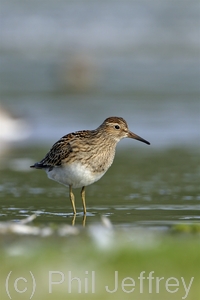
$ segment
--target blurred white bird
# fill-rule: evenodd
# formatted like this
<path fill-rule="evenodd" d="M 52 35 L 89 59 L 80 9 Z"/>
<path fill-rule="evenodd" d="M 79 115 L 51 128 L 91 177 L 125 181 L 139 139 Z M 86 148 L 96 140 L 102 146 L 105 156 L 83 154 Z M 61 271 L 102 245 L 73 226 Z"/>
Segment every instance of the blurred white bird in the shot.
<path fill-rule="evenodd" d="M 1 152 L 7 148 L 10 142 L 14 142 L 23 140 L 27 138 L 30 134 L 30 126 L 26 120 L 22 118 L 18 117 L 15 117 L 9 112 L 1 106 L 0 107 L 0 152 Z"/>

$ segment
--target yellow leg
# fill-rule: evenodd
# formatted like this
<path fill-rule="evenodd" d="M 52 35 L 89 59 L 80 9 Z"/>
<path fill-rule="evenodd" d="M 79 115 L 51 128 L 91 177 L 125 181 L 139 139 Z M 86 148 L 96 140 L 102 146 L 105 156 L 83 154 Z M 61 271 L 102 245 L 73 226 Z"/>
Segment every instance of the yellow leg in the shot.
<path fill-rule="evenodd" d="M 69 189 L 69 195 L 73 210 L 74 215 L 76 215 L 75 200 L 75 199 L 74 195 L 72 191 L 72 187 L 70 184 Z"/>
<path fill-rule="evenodd" d="M 85 196 L 85 187 L 83 186 L 81 192 L 81 196 L 83 205 L 83 209 L 85 215 L 86 213 L 86 209 Z"/>

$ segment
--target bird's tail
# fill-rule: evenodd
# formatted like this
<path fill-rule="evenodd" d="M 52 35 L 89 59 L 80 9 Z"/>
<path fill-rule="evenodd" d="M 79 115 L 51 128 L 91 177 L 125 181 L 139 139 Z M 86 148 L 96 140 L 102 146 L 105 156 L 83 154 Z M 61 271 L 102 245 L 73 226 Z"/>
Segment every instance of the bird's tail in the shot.
<path fill-rule="evenodd" d="M 35 163 L 35 164 L 30 166 L 30 168 L 41 169 L 43 169 L 47 167 L 47 166 L 41 163 Z"/>

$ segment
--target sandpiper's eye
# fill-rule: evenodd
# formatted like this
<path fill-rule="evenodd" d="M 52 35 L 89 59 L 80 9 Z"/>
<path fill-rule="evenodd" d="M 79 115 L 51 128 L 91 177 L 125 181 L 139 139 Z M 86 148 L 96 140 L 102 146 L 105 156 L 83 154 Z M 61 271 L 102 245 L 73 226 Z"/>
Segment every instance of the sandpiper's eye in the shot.
<path fill-rule="evenodd" d="M 120 126 L 119 125 L 115 125 L 115 129 L 120 129 Z"/>

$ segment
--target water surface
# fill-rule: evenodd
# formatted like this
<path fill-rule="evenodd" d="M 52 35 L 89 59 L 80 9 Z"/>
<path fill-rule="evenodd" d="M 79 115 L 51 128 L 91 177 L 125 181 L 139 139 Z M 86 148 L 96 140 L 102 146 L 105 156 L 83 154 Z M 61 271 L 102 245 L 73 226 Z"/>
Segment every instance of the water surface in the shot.
<path fill-rule="evenodd" d="M 187 149 L 173 149 L 153 151 L 148 146 L 148 149 L 137 148 L 118 151 L 113 165 L 101 180 L 86 188 L 86 196 L 87 212 L 86 225 L 100 221 L 102 216 L 107 216 L 114 225 L 122 227 L 145 226 L 152 227 L 156 226 L 161 228 L 170 226 L 179 223 L 192 223 L 200 221 L 200 195 L 199 178 L 200 180 L 199 157 L 198 152 Z M 13 220 L 17 221 L 30 215 L 36 213 L 38 216 L 34 222 L 37 223 L 54 223 L 58 224 L 62 223 L 71 224 L 73 219 L 71 206 L 68 195 L 68 188 L 48 179 L 45 172 L 38 170 L 30 170 L 29 165 L 32 161 L 37 160 L 38 153 L 42 153 L 44 149 L 40 150 L 27 149 L 19 151 L 13 152 L 3 169 L 1 169 L 0 200 L 0 216 L 1 220 Z M 82 224 L 83 219 L 80 190 L 76 188 L 75 192 L 77 209 L 76 224 Z M 26 152 L 26 158 L 23 157 Z"/>
<path fill-rule="evenodd" d="M 100 221 L 101 215 L 107 215 L 116 226 L 169 226 L 178 222 L 199 222 L 199 179 L 200 175 L 199 164 L 200 134 L 199 127 L 200 103 L 199 26 L 200 14 L 198 1 L 151 1 L 151 6 L 148 0 L 136 1 L 58 1 L 10 1 L 1 1 L 0 60 L 0 113 L 5 109 L 8 113 L 8 123 L 17 117 L 24 121 L 23 126 L 12 129 L 6 134 L 0 121 L 0 219 L 16 221 L 34 213 L 38 215 L 35 223 L 72 223 L 72 211 L 68 197 L 68 189 L 48 179 L 43 171 L 30 170 L 29 165 L 42 159 L 53 143 L 66 134 L 76 130 L 97 128 L 106 117 L 115 115 L 125 117 L 131 130 L 151 142 L 151 146 L 142 145 L 135 141 L 124 140 L 119 144 L 116 158 L 112 167 L 100 181 L 86 188 L 87 210 L 87 224 Z M 82 208 L 79 190 L 75 190 L 78 213 L 75 224 L 82 224 Z"/>

